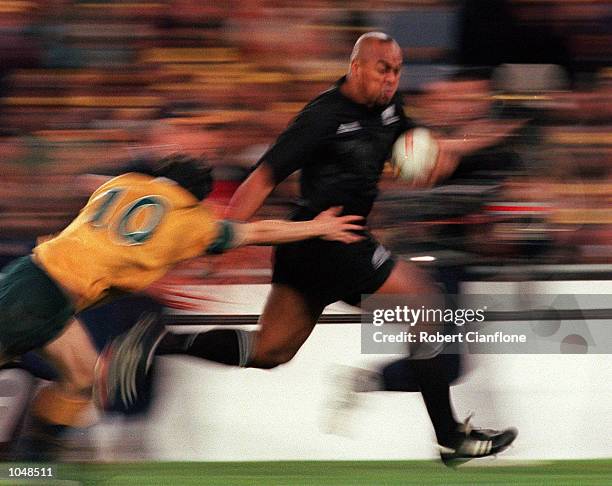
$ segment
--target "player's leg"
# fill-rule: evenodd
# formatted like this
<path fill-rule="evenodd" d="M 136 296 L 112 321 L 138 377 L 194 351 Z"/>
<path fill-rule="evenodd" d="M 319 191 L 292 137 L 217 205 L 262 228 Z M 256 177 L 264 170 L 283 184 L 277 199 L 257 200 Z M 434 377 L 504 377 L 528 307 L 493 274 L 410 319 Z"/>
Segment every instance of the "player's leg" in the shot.
<path fill-rule="evenodd" d="M 140 400 L 141 391 L 149 387 L 154 354 L 181 354 L 227 365 L 263 368 L 272 368 L 288 361 L 294 356 L 310 334 L 324 306 L 307 298 L 300 292 L 284 284 L 273 284 L 260 320 L 260 329 L 256 331 L 220 328 L 200 333 L 178 334 L 167 332 L 159 320 L 146 316 L 124 335 L 113 341 L 103 352 L 97 364 L 94 397 L 102 408 L 108 410 L 132 409 Z"/>
<path fill-rule="evenodd" d="M 289 361 L 295 354 L 310 334 L 323 308 L 304 296 L 304 294 L 284 284 L 273 284 L 262 313 L 259 319 L 259 329 L 255 331 L 219 328 L 200 333 L 187 334 L 167 333 L 160 342 L 156 354 L 176 354 L 187 355 L 228 365 L 264 368 L 271 368 Z"/>
<path fill-rule="evenodd" d="M 63 330 L 74 314 L 72 306 L 61 289 L 28 257 L 23 257 L 16 260 L 3 269 L 4 276 L 0 281 L 0 364 L 4 364 L 34 349 L 38 349 L 55 339 Z"/>
<path fill-rule="evenodd" d="M 428 274 L 413 264 L 403 261 L 398 261 L 385 281 L 377 290 L 375 294 L 380 294 L 429 295 L 437 295 L 440 291 L 437 285 L 430 278 Z"/>
<path fill-rule="evenodd" d="M 431 353 L 427 349 L 423 357 L 430 359 L 413 359 L 411 365 L 430 417 L 439 443 L 447 444 L 459 425 L 455 417 L 450 398 L 450 380 L 446 364 L 442 359 L 436 356 L 436 349 Z M 409 296 L 419 294 L 429 300 L 440 294 L 435 285 L 423 271 L 405 262 L 398 262 L 385 282 L 375 294 L 403 294 Z M 422 331 L 430 326 L 422 326 Z"/>
<path fill-rule="evenodd" d="M 306 297 L 303 293 L 289 286 L 282 284 L 273 284 L 263 312 L 259 320 L 260 328 L 257 333 L 252 354 L 246 366 L 261 368 L 271 368 L 287 362 L 292 359 L 311 333 L 325 306 Z"/>
<path fill-rule="evenodd" d="M 159 343 L 157 354 L 179 354 L 192 356 L 228 365 L 264 368 L 271 368 L 287 362 L 295 355 L 312 331 L 324 307 L 307 298 L 303 293 L 285 284 L 273 284 L 262 313 L 259 319 L 259 329 L 255 331 L 219 328 L 200 333 L 186 334 L 167 333 Z"/>
<path fill-rule="evenodd" d="M 79 320 L 73 318 L 59 337 L 42 348 L 40 354 L 54 366 L 59 373 L 60 377 L 56 387 L 58 392 L 68 397 L 79 398 L 89 400 L 93 383 L 95 365 L 98 355 L 97 351 L 89 335 Z M 65 412 L 59 414 L 65 415 Z M 48 413 L 52 413 L 49 409 Z"/>
<path fill-rule="evenodd" d="M 1 361 L 7 361 L 33 350 L 42 348 L 63 334 L 73 315 L 73 308 L 63 292 L 51 278 L 28 257 L 23 257 L 13 262 L 4 270 L 5 276 L 0 283 L 0 343 L 2 351 Z M 58 407 L 58 401 L 53 397 L 43 398 L 48 395 L 48 390 L 43 390 L 34 398 L 31 410 L 32 422 L 39 422 L 37 414 L 45 414 Z M 33 448 L 26 446 L 23 451 L 28 452 Z M 15 447 L 19 448 L 19 440 Z"/>
<path fill-rule="evenodd" d="M 481 457 L 503 451 L 514 441 L 518 432 L 512 428 L 501 431 L 472 429 L 468 423 L 462 424 L 456 420 L 450 398 L 450 385 L 453 379 L 453 374 L 447 359 L 440 353 L 442 348 L 416 347 L 416 353 L 410 355 L 410 364 L 422 395 L 438 441 L 441 447 L 441 457 L 445 463 L 450 464 L 457 460 L 465 460 L 476 457 Z M 406 262 L 399 262 L 393 269 L 389 277 L 376 293 L 381 294 L 417 294 L 426 296 L 425 306 L 441 306 L 441 296 L 436 286 L 423 271 Z M 435 331 L 441 330 L 428 324 L 420 330 Z"/>
<path fill-rule="evenodd" d="M 410 364 L 422 395 L 439 444 L 448 444 L 451 440 L 460 424 L 456 419 L 450 397 L 450 379 L 446 363 L 438 355 L 425 359 L 412 359 Z M 376 294 L 398 294 L 413 295 L 417 294 L 432 297 L 440 293 L 434 283 L 425 272 L 413 265 L 406 262 L 398 262 L 385 282 L 378 290 Z"/>
<path fill-rule="evenodd" d="M 413 364 L 414 360 L 407 358 L 402 358 L 391 362 L 376 370 L 349 366 L 336 366 L 330 378 L 332 390 L 325 404 L 326 408 L 323 425 L 327 432 L 342 435 L 346 434 L 353 414 L 363 402 L 363 394 L 382 391 L 389 392 L 421 392 Z M 460 377 L 461 363 L 459 354 L 443 353 L 435 358 L 444 361 L 452 385 Z"/>
<path fill-rule="evenodd" d="M 67 428 L 83 426 L 89 423 L 92 412 L 91 388 L 93 383 L 93 373 L 97 357 L 97 352 L 91 340 L 79 321 L 73 319 L 56 339 L 43 347 L 39 352 L 47 362 L 53 365 L 59 376 L 58 380 L 39 388 L 32 400 L 29 412 L 28 426 L 14 448 L 16 457 L 21 459 L 44 460 L 53 458 L 57 451 L 59 440 Z"/>
<path fill-rule="evenodd" d="M 61 377 L 61 382 L 69 393 L 86 395 L 90 392 L 93 381 L 93 369 L 98 354 L 90 337 L 80 320 L 73 318 L 60 335 L 41 349 L 40 354 L 54 365 Z"/>

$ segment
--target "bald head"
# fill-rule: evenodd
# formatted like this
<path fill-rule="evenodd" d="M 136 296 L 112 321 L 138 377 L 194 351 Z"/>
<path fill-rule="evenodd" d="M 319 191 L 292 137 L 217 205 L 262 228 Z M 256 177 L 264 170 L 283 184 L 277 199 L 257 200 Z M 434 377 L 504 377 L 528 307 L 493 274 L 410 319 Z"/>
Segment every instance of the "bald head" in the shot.
<path fill-rule="evenodd" d="M 396 41 L 390 36 L 382 32 L 374 32 L 376 31 L 366 33 L 359 37 L 354 46 L 350 56 L 350 60 L 351 65 L 354 60 L 364 59 L 373 56 L 373 46 L 380 44 L 388 44 L 400 51 L 400 48 Z"/>
<path fill-rule="evenodd" d="M 341 88 L 344 94 L 355 101 L 370 106 L 383 106 L 389 103 L 397 90 L 402 62 L 402 52 L 400 47 L 393 38 L 383 32 L 368 32 L 360 37 L 356 42 L 350 57 L 350 66 L 346 81 Z"/>

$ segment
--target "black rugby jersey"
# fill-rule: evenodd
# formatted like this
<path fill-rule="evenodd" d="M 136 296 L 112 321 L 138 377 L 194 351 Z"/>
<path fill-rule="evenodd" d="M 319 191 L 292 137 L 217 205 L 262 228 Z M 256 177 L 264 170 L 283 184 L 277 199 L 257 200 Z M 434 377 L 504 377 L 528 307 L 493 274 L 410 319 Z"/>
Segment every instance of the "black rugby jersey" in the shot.
<path fill-rule="evenodd" d="M 265 163 L 272 168 L 275 182 L 279 183 L 295 171 L 301 169 L 301 209 L 295 219 L 309 218 L 332 206 L 344 206 L 344 213 L 368 216 L 378 192 L 377 187 L 385 162 L 389 157 L 393 143 L 402 132 L 415 126 L 404 114 L 401 98 L 397 93 L 387 106 L 372 108 L 357 103 L 342 94 L 339 88 L 346 78 L 342 78 L 332 87 L 307 104 L 261 159 L 258 164 Z"/>

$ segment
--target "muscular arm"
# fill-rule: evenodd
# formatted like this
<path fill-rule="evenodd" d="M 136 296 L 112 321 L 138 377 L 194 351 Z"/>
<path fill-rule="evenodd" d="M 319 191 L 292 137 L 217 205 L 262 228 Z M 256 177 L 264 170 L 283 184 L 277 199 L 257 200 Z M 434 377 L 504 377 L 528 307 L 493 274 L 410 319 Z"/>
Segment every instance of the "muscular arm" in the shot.
<path fill-rule="evenodd" d="M 264 220 L 251 223 L 235 223 L 234 228 L 235 235 L 233 244 L 233 248 L 249 245 L 274 245 L 318 237 L 329 240 L 352 243 L 360 240 L 364 237 L 353 232 L 365 229 L 362 225 L 356 223 L 364 218 L 355 215 L 343 216 L 336 216 L 342 208 L 336 207 L 322 212 L 313 220 L 301 222 L 292 222 L 280 220 Z"/>
<path fill-rule="evenodd" d="M 272 171 L 265 163 L 261 163 L 253 172 L 238 188 L 231 199 L 225 213 L 225 218 L 240 221 L 247 221 L 255 214 L 275 187 Z"/>

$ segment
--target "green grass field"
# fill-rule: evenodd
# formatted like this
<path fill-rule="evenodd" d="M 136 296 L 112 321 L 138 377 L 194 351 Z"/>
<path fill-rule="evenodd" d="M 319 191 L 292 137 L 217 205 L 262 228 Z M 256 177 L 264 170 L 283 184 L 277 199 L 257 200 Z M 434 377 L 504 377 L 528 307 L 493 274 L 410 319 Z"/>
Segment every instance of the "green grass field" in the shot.
<path fill-rule="evenodd" d="M 612 460 L 529 462 L 503 464 L 503 460 L 489 461 L 484 465 L 473 462 L 452 470 L 446 468 L 439 463 L 430 461 L 396 461 L 268 462 L 227 463 L 169 462 L 117 464 L 52 464 L 54 479 L 2 479 L 0 484 L 23 485 L 115 485 L 140 486 L 219 485 L 227 486 L 240 485 L 378 485 L 555 485 L 612 485 Z M 1 469 L 1 478 L 7 478 L 9 468 L 16 464 L 2 464 Z"/>

